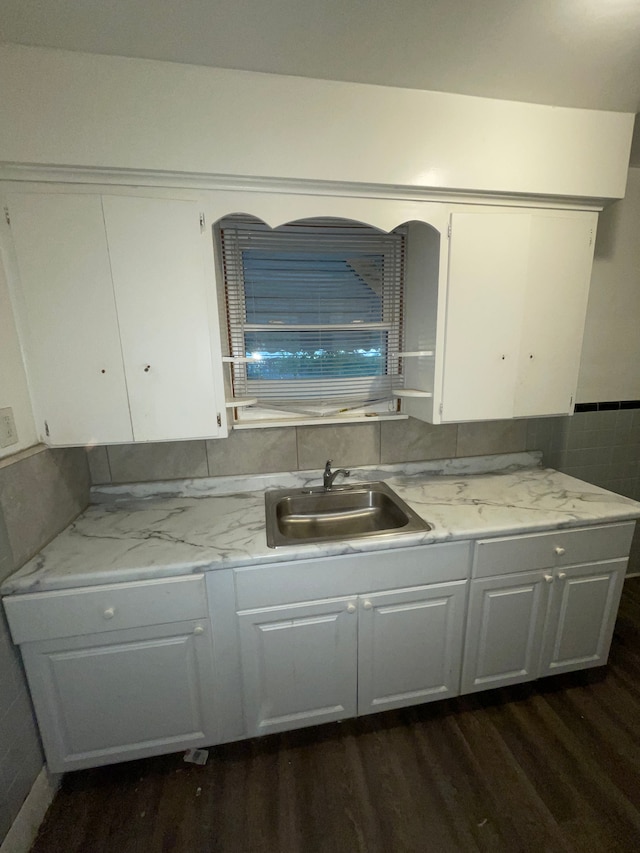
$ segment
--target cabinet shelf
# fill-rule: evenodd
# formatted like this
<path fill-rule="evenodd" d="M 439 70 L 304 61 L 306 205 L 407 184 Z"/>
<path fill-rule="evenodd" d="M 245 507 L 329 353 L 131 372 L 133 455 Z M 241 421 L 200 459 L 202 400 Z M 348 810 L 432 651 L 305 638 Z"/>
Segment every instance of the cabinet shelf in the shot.
<path fill-rule="evenodd" d="M 393 392 L 394 396 L 401 398 L 403 397 L 408 398 L 433 398 L 433 393 L 428 391 L 424 391 L 416 389 L 398 389 Z"/>
<path fill-rule="evenodd" d="M 228 409 L 246 407 L 254 405 L 258 402 L 257 398 L 235 398 L 227 400 L 226 399 L 225 406 Z"/>
<path fill-rule="evenodd" d="M 402 358 L 423 357 L 434 357 L 434 352 L 433 348 L 428 350 L 406 351 L 401 352 L 391 353 L 391 356 L 396 357 Z"/>

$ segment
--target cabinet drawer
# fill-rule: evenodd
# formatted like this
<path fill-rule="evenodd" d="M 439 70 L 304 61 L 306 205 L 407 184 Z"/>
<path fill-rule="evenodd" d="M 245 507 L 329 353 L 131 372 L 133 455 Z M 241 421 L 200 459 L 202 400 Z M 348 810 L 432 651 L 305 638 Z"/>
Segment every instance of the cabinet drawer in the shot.
<path fill-rule="evenodd" d="M 204 618 L 208 615 L 203 574 L 186 577 L 97 586 L 78 589 L 19 595 L 5 598 L 4 604 L 13 639 L 18 644 L 25 642 L 83 635 L 109 631 Z"/>
<path fill-rule="evenodd" d="M 470 555 L 470 542 L 457 542 L 395 549 L 243 568 L 235 570 L 236 603 L 239 610 L 280 605 L 318 599 L 400 588 L 467 579 L 469 575 Z"/>
<path fill-rule="evenodd" d="M 618 524 L 597 526 L 570 530 L 558 530 L 545 533 L 481 540 L 475 544 L 472 577 L 486 577 L 554 567 L 628 557 L 635 521 Z"/>

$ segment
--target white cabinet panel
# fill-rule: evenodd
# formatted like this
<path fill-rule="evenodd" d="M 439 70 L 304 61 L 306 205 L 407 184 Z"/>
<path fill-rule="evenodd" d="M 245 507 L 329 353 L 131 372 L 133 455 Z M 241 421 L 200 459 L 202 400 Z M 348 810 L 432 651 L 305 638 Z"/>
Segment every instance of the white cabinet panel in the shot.
<path fill-rule="evenodd" d="M 104 585 L 66 590 L 30 593 L 6 598 L 4 604 L 13 639 L 18 644 L 34 641 L 85 635 L 130 628 L 138 628 L 161 623 L 183 621 L 207 617 L 207 604 L 203 574 L 183 577 Z"/>
<path fill-rule="evenodd" d="M 614 627 L 626 569 L 626 559 L 603 563 L 569 568 L 556 573 L 549 608 L 548 628 L 546 634 L 540 674 L 544 675 L 597 666 L 606 663 Z"/>
<path fill-rule="evenodd" d="M 577 383 L 586 313 L 595 234 L 595 215 L 586 214 L 570 217 L 538 215 L 531 217 L 529 263 L 524 305 L 518 376 L 514 406 L 514 417 L 525 417 L 540 414 L 561 414 L 571 411 Z"/>
<path fill-rule="evenodd" d="M 547 532 L 480 540 L 475 543 L 472 570 L 472 577 L 487 577 L 503 574 L 512 574 L 521 569 L 526 570 L 552 568 L 619 558 L 628 557 L 636 523 L 632 521 L 615 524 L 597 525 L 592 527 L 569 530 L 558 530 Z"/>
<path fill-rule="evenodd" d="M 442 421 L 451 422 L 572 413 L 583 336 L 597 214 L 579 211 L 542 211 L 477 208 L 474 212 L 454 212 L 451 218 L 442 381 Z"/>
<path fill-rule="evenodd" d="M 357 683 L 357 608 L 353 599 L 344 598 L 239 613 L 239 622 L 247 731 L 250 736 L 286 730 L 355 716 Z"/>
<path fill-rule="evenodd" d="M 525 572 L 521 574 L 475 581 L 471 585 L 465 656 L 462 680 L 462 694 L 537 678 L 547 599 L 547 585 L 541 572 Z"/>
<path fill-rule="evenodd" d="M 59 772 L 209 744 L 216 740 L 213 694 L 212 648 L 207 620 L 116 632 L 25 644 L 22 649 L 30 686 L 50 769 Z"/>
<path fill-rule="evenodd" d="M 607 660 L 624 579 L 634 523 L 630 523 L 485 540 L 477 543 L 473 567 L 463 669 L 462 693 L 605 664 Z M 494 577 L 485 577 L 493 569 Z"/>
<path fill-rule="evenodd" d="M 362 714 L 411 705 L 457 695 L 459 686 L 467 581 L 450 584 L 436 584 L 411 589 L 371 594 L 360 598 L 359 606 L 358 661 L 358 713 Z"/>
<path fill-rule="evenodd" d="M 200 211 L 195 203 L 180 200 L 104 196 L 103 201 L 112 273 L 116 298 L 135 440 L 184 439 L 215 436 L 221 432 L 216 420 L 224 410 L 218 403 L 211 344 L 211 322 L 215 296 L 213 280 L 207 282 L 205 269 L 205 243 L 208 238 L 200 229 Z"/>
<path fill-rule="evenodd" d="M 518 363 L 520 331 L 524 292 L 518 284 L 526 279 L 529 237 L 529 217 L 525 215 L 461 213 L 452 215 L 446 314 L 446 329 L 444 359 L 443 421 L 456 421 L 509 418 L 513 416 L 513 401 Z"/>
<path fill-rule="evenodd" d="M 26 362 L 33 398 L 38 430 L 43 441 L 55 445 L 119 442 L 129 442 L 133 438 L 101 201 L 99 195 L 13 193 L 8 196 L 12 235 L 16 252 L 20 284 L 16 291 L 17 312 L 23 336 Z"/>
<path fill-rule="evenodd" d="M 8 202 L 19 277 L 15 290 L 16 308 L 25 348 L 25 356 L 39 429 L 46 444 L 61 445 L 221 437 L 227 434 L 211 235 L 200 224 L 200 208 L 193 202 L 162 198 L 61 193 L 9 193 Z"/>

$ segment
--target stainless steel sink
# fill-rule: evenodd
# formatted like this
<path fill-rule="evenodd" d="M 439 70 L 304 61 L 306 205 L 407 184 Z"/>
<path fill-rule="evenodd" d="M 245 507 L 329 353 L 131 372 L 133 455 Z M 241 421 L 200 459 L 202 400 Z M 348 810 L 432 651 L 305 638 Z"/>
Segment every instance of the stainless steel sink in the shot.
<path fill-rule="evenodd" d="M 384 481 L 335 487 L 329 490 L 320 487 L 305 489 L 267 491 L 265 497 L 267 544 L 273 548 L 287 545 L 359 538 L 388 536 L 430 530 L 431 526 L 417 515 Z"/>

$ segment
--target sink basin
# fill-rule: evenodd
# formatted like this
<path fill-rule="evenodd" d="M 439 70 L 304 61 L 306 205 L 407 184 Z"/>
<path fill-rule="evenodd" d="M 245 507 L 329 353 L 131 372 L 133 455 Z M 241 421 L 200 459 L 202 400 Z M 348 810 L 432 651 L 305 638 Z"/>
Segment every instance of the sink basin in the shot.
<path fill-rule="evenodd" d="M 310 489 L 268 491 L 265 496 L 267 545 L 272 548 L 287 545 L 370 537 L 376 537 L 431 530 L 431 526 L 423 520 L 383 482 L 375 482 L 334 487 L 326 491 L 322 486 Z"/>

